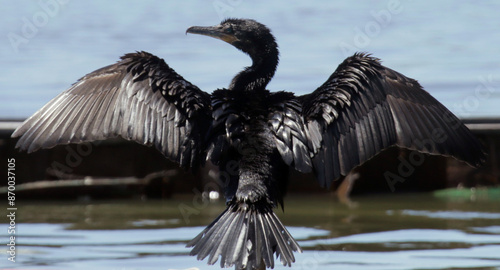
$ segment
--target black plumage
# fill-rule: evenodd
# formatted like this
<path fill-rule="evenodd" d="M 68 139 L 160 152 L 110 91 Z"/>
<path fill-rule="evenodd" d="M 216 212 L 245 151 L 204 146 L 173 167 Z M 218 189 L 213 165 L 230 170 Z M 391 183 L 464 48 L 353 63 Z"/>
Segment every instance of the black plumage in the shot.
<path fill-rule="evenodd" d="M 253 269 L 274 266 L 274 256 L 278 257 L 283 265 L 291 265 L 295 260 L 293 252 L 302 250 L 273 212 L 273 208 L 283 203 L 289 166 L 301 172 L 314 172 L 321 186 L 329 187 L 332 181 L 344 175 L 382 150 L 394 145 L 427 153 L 451 156 L 475 166 L 480 165 L 485 157 L 479 142 L 463 124 L 441 104 L 422 89 L 418 82 L 382 65 L 379 60 L 366 54 L 358 53 L 346 59 L 324 84 L 308 95 L 299 96 L 286 92 L 271 92 L 265 89 L 274 74 L 278 63 L 278 47 L 268 27 L 252 20 L 228 19 L 213 27 L 191 27 L 186 32 L 210 36 L 226 41 L 249 55 L 253 64 L 237 74 L 227 89 L 219 89 L 209 95 L 181 77 L 161 59 L 146 52 L 128 53 L 117 63 L 97 70 L 83 77 L 24 122 L 14 133 L 12 137 L 20 137 L 17 147 L 28 152 L 63 144 L 100 140 L 119 136 L 146 145 L 153 145 L 168 158 L 177 162 L 184 168 L 198 168 L 208 159 L 229 176 L 225 184 L 227 208 L 214 222 L 188 244 L 199 260 L 208 257 L 208 263 L 213 264 L 220 258 L 221 267 L 235 266 L 239 269 Z"/>

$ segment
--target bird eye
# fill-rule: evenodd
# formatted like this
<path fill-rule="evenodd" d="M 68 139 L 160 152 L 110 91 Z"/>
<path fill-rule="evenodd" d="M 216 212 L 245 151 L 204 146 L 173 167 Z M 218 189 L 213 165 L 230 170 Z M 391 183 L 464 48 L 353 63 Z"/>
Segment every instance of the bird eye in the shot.
<path fill-rule="evenodd" d="M 225 28 L 225 32 L 229 34 L 234 34 L 234 31 L 231 25 L 230 25 Z"/>

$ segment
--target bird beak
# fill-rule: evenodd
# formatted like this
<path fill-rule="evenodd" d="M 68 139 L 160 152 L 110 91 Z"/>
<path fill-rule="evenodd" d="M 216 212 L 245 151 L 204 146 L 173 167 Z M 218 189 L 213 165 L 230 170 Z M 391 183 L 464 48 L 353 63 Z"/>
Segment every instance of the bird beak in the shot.
<path fill-rule="evenodd" d="M 197 26 L 193 26 L 187 29 L 185 33 L 198 34 L 203 35 L 219 39 L 231 44 L 236 41 L 239 40 L 232 34 L 226 33 L 222 27 L 223 26 L 218 25 L 217 26 L 205 27 Z"/>

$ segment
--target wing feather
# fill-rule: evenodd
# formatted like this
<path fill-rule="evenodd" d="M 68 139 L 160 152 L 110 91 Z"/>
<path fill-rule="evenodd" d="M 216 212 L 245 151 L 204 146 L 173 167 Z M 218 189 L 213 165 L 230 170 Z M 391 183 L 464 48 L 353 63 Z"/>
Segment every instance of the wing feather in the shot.
<path fill-rule="evenodd" d="M 179 163 L 184 167 L 196 166 L 205 159 L 204 154 L 206 146 L 205 137 L 211 123 L 210 96 L 184 79 L 168 66 L 162 59 L 145 52 L 124 55 L 118 63 L 104 67 L 86 75 L 65 91 L 59 95 L 28 119 L 13 133 L 12 137 L 20 137 L 16 147 L 32 152 L 41 148 L 50 148 L 62 144 L 101 140 L 118 136 L 147 145 L 153 145 L 167 157 Z"/>
<path fill-rule="evenodd" d="M 302 116 L 302 106 L 294 96 L 293 94 L 284 92 L 280 92 L 271 94 L 270 99 L 271 108 L 268 125 L 272 132 L 275 146 L 279 152 L 284 162 L 288 165 L 292 166 L 300 172 L 310 172 L 312 168 L 311 152 L 309 146 L 309 144 L 319 140 L 319 134 L 315 133 L 308 133 Z M 312 135 L 312 139 L 308 139 L 308 134 Z"/>
<path fill-rule="evenodd" d="M 323 85 L 310 94 L 298 97 L 302 105 L 303 129 L 307 135 L 309 155 L 313 169 L 321 185 L 329 186 L 332 180 L 336 179 L 372 157 L 382 150 L 393 145 L 432 154 L 451 156 L 475 166 L 484 162 L 485 156 L 480 143 L 468 129 L 448 110 L 421 87 L 418 82 L 380 64 L 379 60 L 365 54 L 356 54 L 344 61 Z M 291 150 L 303 154 L 303 151 Z M 291 142 L 284 141 L 286 146 Z"/>

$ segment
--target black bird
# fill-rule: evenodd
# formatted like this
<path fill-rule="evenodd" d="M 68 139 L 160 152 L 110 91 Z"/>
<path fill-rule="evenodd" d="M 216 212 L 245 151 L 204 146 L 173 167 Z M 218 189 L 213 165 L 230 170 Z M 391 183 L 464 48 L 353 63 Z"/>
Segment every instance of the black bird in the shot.
<path fill-rule="evenodd" d="M 21 136 L 17 144 L 20 149 L 30 152 L 55 145 L 107 139 L 118 136 L 147 145 L 153 145 L 168 158 L 177 162 L 184 168 L 197 168 L 209 160 L 219 167 L 220 172 L 229 176 L 225 184 L 226 210 L 188 244 L 192 249 L 191 253 L 201 260 L 208 257 L 208 263 L 213 264 L 220 258 L 221 267 L 235 266 L 239 269 L 255 269 L 264 266 L 274 268 L 274 255 L 285 265 L 290 266 L 295 260 L 293 252 L 302 250 L 274 213 L 273 208 L 283 204 L 288 166 L 302 172 L 313 172 L 322 186 L 329 187 L 332 181 L 344 175 L 382 150 L 394 145 L 427 153 L 454 157 L 474 166 L 480 165 L 485 159 L 481 144 L 455 116 L 421 87 L 418 82 L 382 65 L 379 60 L 366 54 L 358 53 L 346 59 L 322 85 L 310 94 L 298 96 L 288 92 L 271 92 L 265 88 L 274 75 L 278 62 L 278 49 L 274 37 L 266 26 L 250 19 L 228 19 L 214 27 L 190 27 L 186 33 L 206 35 L 225 41 L 252 57 L 252 65 L 237 74 L 227 89 L 220 89 L 208 94 L 181 77 L 160 58 L 145 52 L 127 54 L 118 62 L 88 74 L 51 101 L 27 120 L 13 133 L 13 137 Z"/>

